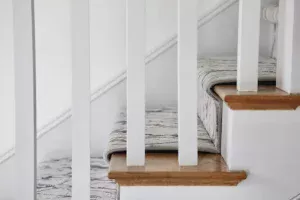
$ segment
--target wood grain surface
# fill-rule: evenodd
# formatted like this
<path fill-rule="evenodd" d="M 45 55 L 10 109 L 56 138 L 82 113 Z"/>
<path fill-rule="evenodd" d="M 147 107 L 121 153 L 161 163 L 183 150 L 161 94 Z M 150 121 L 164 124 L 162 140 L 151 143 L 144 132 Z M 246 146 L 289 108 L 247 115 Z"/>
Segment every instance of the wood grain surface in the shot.
<path fill-rule="evenodd" d="M 229 107 L 233 110 L 295 110 L 300 104 L 300 95 L 291 95 L 279 89 L 274 86 L 260 86 L 258 92 L 241 92 L 237 91 L 236 86 L 232 85 L 219 85 L 214 87 L 215 92 L 222 100 L 226 102 Z"/>
<path fill-rule="evenodd" d="M 180 167 L 178 163 L 178 153 L 146 153 L 146 163 L 144 167 L 128 167 L 126 164 L 126 154 L 113 154 L 110 163 L 109 178 L 114 179 L 122 186 L 232 186 L 236 185 L 247 177 L 246 171 L 237 171 L 233 172 L 229 171 L 221 155 L 217 154 L 199 153 L 198 166 L 188 167 Z"/>

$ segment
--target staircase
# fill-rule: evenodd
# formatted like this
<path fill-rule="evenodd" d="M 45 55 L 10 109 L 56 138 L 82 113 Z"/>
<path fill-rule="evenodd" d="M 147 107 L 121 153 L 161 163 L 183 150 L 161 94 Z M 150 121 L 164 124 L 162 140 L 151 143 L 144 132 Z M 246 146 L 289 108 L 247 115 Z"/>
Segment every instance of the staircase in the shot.
<path fill-rule="evenodd" d="M 127 32 L 126 36 L 127 80 L 126 134 L 123 140 L 126 147 L 110 153 L 108 177 L 115 180 L 120 186 L 120 200 L 154 199 L 208 199 L 212 200 L 223 199 L 263 200 L 268 199 L 277 200 L 293 198 L 298 193 L 300 176 L 300 161 L 296 159 L 300 151 L 299 141 L 300 119 L 300 86 L 298 64 L 300 64 L 298 46 L 300 26 L 299 16 L 300 4 L 297 0 L 280 0 L 279 9 L 278 59 L 276 65 L 259 59 L 259 41 L 261 9 L 261 0 L 239 0 L 239 24 L 238 57 L 233 66 L 230 60 L 222 60 L 226 65 L 216 64 L 215 58 L 205 58 L 206 64 L 201 65 L 197 57 L 197 1 L 178 0 L 178 117 L 176 122 L 178 133 L 176 134 L 178 146 L 174 151 L 163 151 L 165 146 L 155 149 L 147 143 L 147 123 L 145 101 L 145 1 L 137 0 L 127 0 Z M 15 30 L 16 112 L 16 194 L 17 199 L 32 200 L 36 199 L 36 119 L 34 11 L 33 2 L 29 0 L 14 0 Z M 89 2 L 85 0 L 73 0 L 72 5 L 73 106 L 72 111 L 72 200 L 90 199 L 90 170 L 91 166 L 90 153 L 90 136 L 91 126 L 89 51 Z M 216 148 L 216 152 L 199 151 L 199 139 L 199 123 L 208 133 L 208 141 Z M 204 114 L 214 110 L 212 119 Z M 204 106 L 198 111 L 198 100 Z M 274 86 L 269 86 L 272 81 Z"/>

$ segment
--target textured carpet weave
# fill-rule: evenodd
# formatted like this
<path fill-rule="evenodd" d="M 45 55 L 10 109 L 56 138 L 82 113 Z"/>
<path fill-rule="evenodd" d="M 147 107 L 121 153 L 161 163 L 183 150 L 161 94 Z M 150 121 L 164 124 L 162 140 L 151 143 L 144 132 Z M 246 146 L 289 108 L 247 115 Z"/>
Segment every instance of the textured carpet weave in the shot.
<path fill-rule="evenodd" d="M 162 108 L 158 109 L 146 110 L 146 136 L 145 141 L 146 147 L 146 151 L 178 151 L 178 123 L 177 121 L 178 117 L 176 109 L 172 108 Z M 111 154 L 119 152 L 126 152 L 127 134 L 127 121 L 126 112 L 125 110 L 120 113 L 119 118 L 115 124 L 115 128 L 113 132 L 110 133 L 108 147 L 106 151 L 104 156 L 108 161 Z M 198 147 L 199 151 L 214 153 L 218 153 L 218 150 L 215 146 L 209 135 L 203 125 L 200 119 L 198 119 Z"/>
<path fill-rule="evenodd" d="M 221 145 L 222 121 L 222 109 L 223 101 L 214 93 L 213 88 L 215 85 L 224 84 L 236 84 L 237 78 L 237 61 L 236 57 L 210 57 L 208 58 L 202 58 L 198 60 L 198 114 L 204 126 L 217 149 L 220 151 Z M 262 58 L 262 56 L 259 60 L 259 68 L 258 73 L 259 81 L 263 84 L 275 84 L 276 74 L 276 60 L 269 58 Z"/>
<path fill-rule="evenodd" d="M 222 101 L 213 91 L 213 86 L 220 84 L 235 84 L 237 79 L 237 61 L 236 57 L 211 57 L 209 58 L 202 58 L 198 60 L 198 136 L 198 150 L 202 152 L 219 153 L 221 149 L 222 107 Z M 178 125 L 177 120 L 178 118 L 176 109 L 168 108 L 162 108 L 155 110 L 146 110 L 146 151 L 178 151 Z M 126 145 L 127 123 L 126 110 L 120 111 L 120 116 L 115 125 L 115 127 L 112 133 L 110 133 L 108 147 L 104 157 L 109 160 L 111 154 L 118 152 L 126 152 Z M 269 84 L 275 81 L 276 74 L 276 62 L 274 59 L 264 58 L 260 58 L 259 65 L 259 80 Z"/>
<path fill-rule="evenodd" d="M 63 158 L 59 159 L 53 159 L 45 161 L 39 164 L 38 171 L 37 190 L 38 196 L 37 200 L 71 200 L 72 194 L 72 175 L 71 164 L 72 162 L 71 158 Z M 118 186 L 112 181 L 107 178 L 107 174 L 108 170 L 105 166 L 105 164 L 102 158 L 91 158 L 91 200 L 118 200 Z"/>

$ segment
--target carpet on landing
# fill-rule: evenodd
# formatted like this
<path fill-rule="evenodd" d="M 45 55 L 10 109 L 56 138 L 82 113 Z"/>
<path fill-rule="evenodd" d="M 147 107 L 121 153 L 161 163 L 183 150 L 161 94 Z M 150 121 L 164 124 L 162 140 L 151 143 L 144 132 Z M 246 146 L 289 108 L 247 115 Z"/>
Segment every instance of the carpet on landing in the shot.
<path fill-rule="evenodd" d="M 38 200 L 71 200 L 72 194 L 72 167 L 71 169 L 72 160 L 69 156 L 68 158 L 52 159 L 48 160 L 40 163 L 38 167 L 37 186 L 37 192 Z M 108 171 L 106 164 L 102 158 L 97 158 L 93 157 L 91 160 L 91 200 L 118 200 L 118 192 L 119 190 L 117 184 L 113 181 L 108 179 L 107 175 Z"/>

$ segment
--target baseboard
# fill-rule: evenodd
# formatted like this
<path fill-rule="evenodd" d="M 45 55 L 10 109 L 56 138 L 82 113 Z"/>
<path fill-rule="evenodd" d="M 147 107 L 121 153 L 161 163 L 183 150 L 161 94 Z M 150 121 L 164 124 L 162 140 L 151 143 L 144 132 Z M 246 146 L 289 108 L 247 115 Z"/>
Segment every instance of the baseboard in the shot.
<path fill-rule="evenodd" d="M 198 29 L 212 20 L 217 16 L 238 2 L 238 0 L 224 0 L 215 6 L 215 8 L 201 16 L 198 21 Z M 102 96 L 116 86 L 125 80 L 127 76 L 126 70 L 122 70 L 118 75 L 114 77 L 107 83 L 97 89 L 92 93 L 91 98 L 92 102 L 96 100 Z M 70 107 L 63 112 L 55 118 L 38 130 L 37 137 L 38 140 L 64 122 L 72 116 Z M 145 60 L 146 64 L 148 64 L 177 44 L 177 33 L 167 40 L 161 45 L 154 49 L 146 56 Z M 6 161 L 12 157 L 15 153 L 15 148 L 11 147 L 8 151 L 1 155 L 0 156 L 0 165 Z"/>

